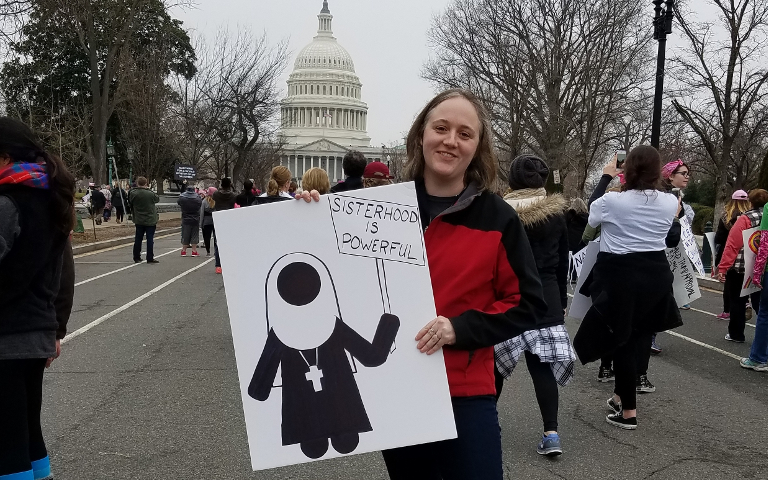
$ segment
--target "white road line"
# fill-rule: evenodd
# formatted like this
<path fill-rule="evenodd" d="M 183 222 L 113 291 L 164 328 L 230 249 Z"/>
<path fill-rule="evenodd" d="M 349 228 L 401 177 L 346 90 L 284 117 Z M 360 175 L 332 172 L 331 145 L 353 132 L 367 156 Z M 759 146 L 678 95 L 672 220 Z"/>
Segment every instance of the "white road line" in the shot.
<path fill-rule="evenodd" d="M 718 314 L 717 314 L 707 311 L 691 307 L 690 310 L 693 311 L 712 316 L 717 317 Z M 756 328 L 756 325 L 748 323 L 746 323 L 746 325 L 751 327 Z"/>
<path fill-rule="evenodd" d="M 77 259 L 83 257 L 90 256 L 105 252 L 127 247 L 129 246 L 133 246 L 133 243 L 125 243 L 127 244 L 118 245 L 116 246 L 84 253 L 75 255 L 73 258 Z M 154 237 L 154 241 L 155 240 L 166 238 L 174 236 L 178 236 L 179 234 L 178 232 Z"/>
<path fill-rule="evenodd" d="M 85 333 L 109 319 L 135 305 L 145 299 L 160 291 L 169 285 L 189 274 L 205 266 L 215 259 L 212 258 L 174 277 L 155 288 L 120 307 L 108 313 L 79 329 L 69 334 L 61 341 L 62 345 Z"/>
<path fill-rule="evenodd" d="M 125 267 L 109 272 L 87 279 L 82 281 L 75 284 L 75 287 L 85 284 L 104 277 L 135 267 L 146 262 L 141 262 L 137 263 L 134 263 Z M 162 257 L 181 250 L 181 248 L 175 249 L 160 255 L 157 255 L 156 258 Z"/>
<path fill-rule="evenodd" d="M 662 332 L 682 339 L 711 350 L 722 354 L 736 360 L 741 360 L 743 357 L 734 354 L 716 347 L 707 344 L 686 336 L 685 336 L 670 330 Z"/>

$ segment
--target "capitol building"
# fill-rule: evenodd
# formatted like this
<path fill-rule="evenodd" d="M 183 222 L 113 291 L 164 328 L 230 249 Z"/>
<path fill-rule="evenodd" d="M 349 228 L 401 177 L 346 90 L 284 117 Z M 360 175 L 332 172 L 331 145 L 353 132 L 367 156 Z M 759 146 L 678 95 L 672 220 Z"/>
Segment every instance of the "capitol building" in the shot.
<path fill-rule="evenodd" d="M 305 171 L 313 167 L 320 167 L 327 171 L 332 184 L 344 179 L 341 160 L 348 151 L 357 150 L 363 153 L 369 161 L 382 159 L 382 149 L 370 146 L 370 138 L 367 134 L 368 106 L 362 99 L 362 84 L 355 72 L 353 60 L 349 54 L 337 41 L 332 32 L 332 17 L 326 0 L 318 16 L 319 28 L 312 42 L 303 48 L 296 58 L 293 71 L 287 81 L 288 95 L 281 103 L 281 130 L 286 141 L 280 163 L 290 169 L 293 176 L 299 180 Z"/>

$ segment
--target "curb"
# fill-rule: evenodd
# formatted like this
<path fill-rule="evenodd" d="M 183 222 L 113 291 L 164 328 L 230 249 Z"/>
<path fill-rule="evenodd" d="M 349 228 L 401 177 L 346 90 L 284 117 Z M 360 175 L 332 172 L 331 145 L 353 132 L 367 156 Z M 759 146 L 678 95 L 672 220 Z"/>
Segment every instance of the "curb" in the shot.
<path fill-rule="evenodd" d="M 706 288 L 710 290 L 715 290 L 721 292 L 723 291 L 723 286 L 724 284 L 715 279 L 708 277 L 697 276 L 698 284 L 700 288 L 702 287 Z"/>
<path fill-rule="evenodd" d="M 119 246 L 132 245 L 135 237 L 133 236 L 128 236 L 97 242 L 81 245 L 73 246 L 73 255 L 83 254 Z M 168 234 L 182 231 L 180 226 L 166 229 L 155 231 L 155 237 L 156 239 L 158 234 L 161 234 L 165 233 Z"/>

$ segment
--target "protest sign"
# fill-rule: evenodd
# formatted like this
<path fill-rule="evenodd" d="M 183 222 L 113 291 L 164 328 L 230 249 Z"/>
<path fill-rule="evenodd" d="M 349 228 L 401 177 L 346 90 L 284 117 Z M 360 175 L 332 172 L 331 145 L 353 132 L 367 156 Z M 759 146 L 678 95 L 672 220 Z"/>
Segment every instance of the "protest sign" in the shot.
<path fill-rule="evenodd" d="M 715 259 L 717 254 L 716 249 L 715 240 L 715 232 L 705 232 L 704 235 L 709 244 L 711 255 L 712 271 L 716 273 L 716 268 Z"/>
<path fill-rule="evenodd" d="M 214 216 L 253 470 L 263 469 L 454 438 L 456 434 L 442 350 L 429 357 L 416 349 L 414 338 L 419 330 L 436 315 L 413 182 L 350 192 L 355 196 L 325 195 L 318 202 L 288 201 L 217 212 Z M 423 428 L 423 412 L 430 411 L 430 428 Z"/>
<path fill-rule="evenodd" d="M 174 176 L 175 180 L 192 180 L 196 178 L 196 169 L 193 165 L 175 164 L 174 169 Z"/>
<path fill-rule="evenodd" d="M 700 255 L 697 242 L 687 217 L 683 217 L 680 219 L 681 229 L 681 243 L 686 253 L 692 264 L 700 275 L 705 275 L 704 267 Z"/>
<path fill-rule="evenodd" d="M 744 262 L 745 270 L 740 296 L 743 297 L 760 290 L 754 283 L 753 276 L 753 271 L 757 253 L 759 248 L 759 244 L 761 236 L 759 226 L 742 231 L 743 241 Z"/>
<path fill-rule="evenodd" d="M 587 255 L 588 250 L 588 246 L 575 253 L 571 257 L 572 267 L 576 272 L 577 278 L 581 276 L 581 272 L 583 268 L 584 261 Z"/>
<path fill-rule="evenodd" d="M 693 267 L 689 258 L 684 252 L 682 245 L 678 245 L 676 248 L 666 249 L 666 255 L 674 276 L 673 283 L 673 293 L 678 306 L 688 305 L 693 301 L 701 297 L 697 279 Z"/>
<path fill-rule="evenodd" d="M 590 297 L 581 293 L 582 286 L 592 269 L 596 261 L 600 246 L 599 242 L 592 241 L 581 251 L 575 256 L 584 252 L 583 259 L 581 262 L 580 272 L 572 301 L 568 313 L 569 317 L 578 319 L 582 319 L 592 305 L 592 301 Z"/>

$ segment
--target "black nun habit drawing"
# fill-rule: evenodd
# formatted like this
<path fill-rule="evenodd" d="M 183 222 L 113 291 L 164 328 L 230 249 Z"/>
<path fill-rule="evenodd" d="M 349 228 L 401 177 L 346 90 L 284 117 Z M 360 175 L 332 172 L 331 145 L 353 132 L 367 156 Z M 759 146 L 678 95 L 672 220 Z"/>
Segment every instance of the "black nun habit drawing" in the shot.
<path fill-rule="evenodd" d="M 378 367 L 386 361 L 400 325 L 398 317 L 388 313 L 382 314 L 372 342 L 366 340 L 343 321 L 334 284 L 329 269 L 319 258 L 307 253 L 290 253 L 277 260 L 267 275 L 266 293 L 268 337 L 248 389 L 248 395 L 259 401 L 265 401 L 269 396 L 280 365 L 282 378 L 282 445 L 300 444 L 302 452 L 309 458 L 318 459 L 327 452 L 329 439 L 335 451 L 344 454 L 354 451 L 359 442 L 359 433 L 373 431 L 367 414 L 346 351 L 365 367 Z"/>

